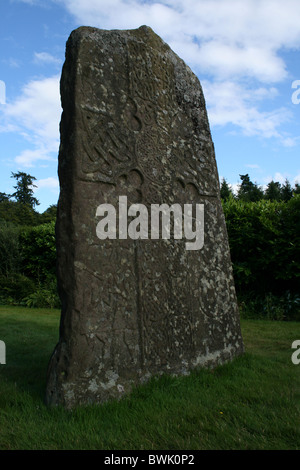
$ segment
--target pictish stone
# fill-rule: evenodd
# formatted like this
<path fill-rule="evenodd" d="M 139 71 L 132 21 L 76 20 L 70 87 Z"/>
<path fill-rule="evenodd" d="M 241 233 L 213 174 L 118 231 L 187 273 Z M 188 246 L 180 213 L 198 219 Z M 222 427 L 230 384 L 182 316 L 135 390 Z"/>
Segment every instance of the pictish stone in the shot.
<path fill-rule="evenodd" d="M 61 82 L 62 115 L 59 166 L 60 193 L 56 228 L 57 248 L 58 285 L 62 306 L 59 339 L 49 363 L 45 403 L 71 408 L 78 404 L 94 403 L 121 397 L 136 385 L 162 373 L 183 375 L 198 367 L 212 367 L 230 360 L 244 351 L 225 222 L 220 197 L 218 173 L 203 92 L 198 79 L 190 69 L 150 27 L 143 26 L 135 30 L 109 31 L 84 26 L 72 32 L 67 43 Z"/>

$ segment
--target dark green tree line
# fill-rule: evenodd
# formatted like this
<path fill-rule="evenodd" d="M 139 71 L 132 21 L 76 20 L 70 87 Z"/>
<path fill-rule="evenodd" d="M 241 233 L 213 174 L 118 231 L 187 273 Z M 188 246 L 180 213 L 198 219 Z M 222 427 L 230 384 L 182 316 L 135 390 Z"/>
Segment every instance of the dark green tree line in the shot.
<path fill-rule="evenodd" d="M 270 182 L 264 191 L 251 181 L 249 175 L 241 175 L 241 183 L 238 193 L 234 194 L 229 184 L 223 179 L 220 189 L 231 253 L 235 283 L 239 299 L 249 296 L 247 302 L 254 302 L 253 311 L 264 309 L 266 304 L 276 319 L 300 319 L 300 188 L 297 184 L 292 188 L 288 180 L 282 185 L 277 182 Z M 56 205 L 52 205 L 42 214 L 38 214 L 33 207 L 36 203 L 25 184 L 24 196 L 28 195 L 27 203 L 18 191 L 23 192 L 24 187 L 17 184 L 14 195 L 0 194 L 0 302 L 5 303 L 10 302 L 33 306 L 59 306 L 56 285 L 56 256 L 55 233 Z M 21 175 L 17 182 L 24 178 L 23 182 L 32 187 L 33 178 L 28 178 Z M 262 299 L 260 306 L 257 299 Z"/>
<path fill-rule="evenodd" d="M 290 182 L 286 179 L 284 184 L 274 181 L 269 182 L 265 190 L 261 187 L 251 181 L 249 174 L 244 175 L 240 175 L 241 182 L 239 185 L 237 193 L 235 194 L 227 181 L 223 178 L 220 185 L 220 191 L 222 200 L 226 201 L 230 198 L 247 202 L 255 202 L 263 200 L 278 201 L 288 202 L 293 196 L 293 195 L 300 194 L 300 185 L 296 182 L 293 189 Z"/>

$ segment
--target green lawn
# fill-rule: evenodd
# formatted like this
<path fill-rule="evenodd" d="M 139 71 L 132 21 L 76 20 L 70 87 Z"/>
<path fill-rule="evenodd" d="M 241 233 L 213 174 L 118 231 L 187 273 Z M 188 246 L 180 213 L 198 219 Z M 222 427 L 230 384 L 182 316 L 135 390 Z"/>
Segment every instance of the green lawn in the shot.
<path fill-rule="evenodd" d="M 211 371 L 201 370 L 184 377 L 162 377 L 134 390 L 131 395 L 120 401 L 80 408 L 70 411 L 59 408 L 47 408 L 44 404 L 45 374 L 49 357 L 58 338 L 59 312 L 54 310 L 1 306 L 0 311 L 0 339 L 6 343 L 7 365 L 0 365 L 0 449 L 103 449 L 107 450 L 140 449 L 154 450 L 241 449 L 300 449 L 300 365 L 294 365 L 291 360 L 293 340 L 300 340 L 300 323 L 253 320 L 242 320 L 242 328 L 246 351 L 244 355 L 225 365 Z"/>

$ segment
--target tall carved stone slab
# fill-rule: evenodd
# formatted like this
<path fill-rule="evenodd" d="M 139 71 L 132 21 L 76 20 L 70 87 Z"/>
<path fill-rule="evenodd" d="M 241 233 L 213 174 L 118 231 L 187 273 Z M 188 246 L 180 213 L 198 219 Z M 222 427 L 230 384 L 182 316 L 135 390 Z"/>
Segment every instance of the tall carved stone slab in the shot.
<path fill-rule="evenodd" d="M 60 193 L 57 224 L 58 280 L 62 309 L 59 341 L 50 360 L 45 402 L 71 407 L 79 403 L 99 402 L 118 397 L 154 374 L 166 373 L 183 374 L 198 366 L 215 366 L 243 352 L 243 347 L 225 223 L 220 200 L 218 175 L 203 93 L 198 79 L 185 64 L 150 28 L 144 26 L 136 30 L 124 31 L 107 31 L 83 27 L 73 31 L 67 43 L 66 57 L 61 80 L 62 113 L 59 161 Z M 204 246 L 199 250 L 186 250 L 186 239 L 136 239 L 99 239 L 95 233 L 99 218 L 95 213 L 100 204 L 110 204 L 117 208 L 120 196 L 127 196 L 128 204 L 142 203 L 150 210 L 151 204 L 204 204 Z"/>

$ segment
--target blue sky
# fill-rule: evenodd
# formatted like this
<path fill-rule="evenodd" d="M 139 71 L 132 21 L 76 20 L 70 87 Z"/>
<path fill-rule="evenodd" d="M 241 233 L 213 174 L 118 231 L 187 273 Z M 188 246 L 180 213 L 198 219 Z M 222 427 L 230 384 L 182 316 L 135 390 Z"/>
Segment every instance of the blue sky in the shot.
<path fill-rule="evenodd" d="M 251 180 L 263 186 L 273 179 L 282 183 L 287 179 L 293 184 L 300 181 L 300 103 L 300 86 L 292 88 L 293 83 L 300 78 L 300 0 L 171 0 L 0 0 L 0 31 L 1 45 L 0 68 L 0 192 L 12 193 L 15 182 L 11 177 L 11 172 L 23 171 L 37 177 L 35 195 L 41 203 L 37 209 L 41 212 L 57 202 L 59 190 L 57 175 L 57 159 L 59 143 L 59 123 L 61 113 L 59 91 L 59 82 L 67 38 L 73 29 L 83 25 L 109 29 L 130 29 L 146 24 L 164 39 L 179 56 L 183 58 L 200 79 L 205 96 L 220 178 L 224 177 L 235 189 L 240 180 L 239 175 L 249 173 Z"/>

